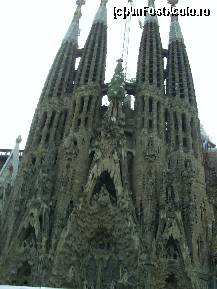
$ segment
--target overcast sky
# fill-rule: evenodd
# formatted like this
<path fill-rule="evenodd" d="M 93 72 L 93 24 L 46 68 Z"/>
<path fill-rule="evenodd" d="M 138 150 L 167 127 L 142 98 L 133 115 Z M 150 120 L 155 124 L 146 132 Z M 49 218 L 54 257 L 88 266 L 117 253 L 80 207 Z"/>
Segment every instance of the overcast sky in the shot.
<path fill-rule="evenodd" d="M 13 148 L 17 135 L 22 134 L 23 141 L 20 148 L 24 148 L 31 122 L 44 82 L 59 47 L 73 16 L 76 0 L 0 0 L 0 35 L 1 39 L 0 50 L 0 103 L 1 107 L 0 114 L 0 148 Z M 180 17 L 180 21 L 194 78 L 200 120 L 211 139 L 217 143 L 217 97 L 216 93 L 217 47 L 216 35 L 217 19 L 217 1 L 211 0 L 180 0 L 178 7 L 209 8 L 211 12 L 211 17 Z M 114 20 L 113 13 L 114 6 L 122 7 L 127 4 L 128 0 L 108 0 L 108 51 L 106 81 L 110 81 L 117 60 L 121 55 L 124 27 L 124 19 Z M 142 31 L 139 27 L 138 19 L 133 16 L 131 29 L 128 65 L 128 78 L 135 78 L 139 44 Z M 86 0 L 86 4 L 82 9 L 83 15 L 80 22 L 81 32 L 78 46 L 83 47 L 100 0 Z M 169 33 L 170 17 L 159 17 L 160 31 L 164 48 L 167 48 Z M 136 7 L 141 8 L 148 5 L 146 0 L 136 0 Z M 166 1 L 156 0 L 156 6 L 160 8 L 167 5 Z"/>

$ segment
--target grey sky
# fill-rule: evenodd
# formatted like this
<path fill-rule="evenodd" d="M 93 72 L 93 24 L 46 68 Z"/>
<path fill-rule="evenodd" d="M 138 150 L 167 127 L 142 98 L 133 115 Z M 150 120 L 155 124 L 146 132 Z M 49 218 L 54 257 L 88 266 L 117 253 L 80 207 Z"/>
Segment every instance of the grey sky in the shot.
<path fill-rule="evenodd" d="M 75 8 L 75 0 L 1 0 L 0 5 L 0 33 L 1 37 L 0 56 L 1 109 L 0 116 L 0 148 L 10 148 L 14 146 L 16 137 L 21 133 L 23 140 L 21 147 L 24 148 L 30 125 L 42 88 L 51 65 L 58 49 L 72 19 Z M 217 2 L 212 0 L 180 0 L 178 7 L 209 8 L 212 13 L 210 17 L 180 17 L 180 22 L 192 70 L 195 86 L 200 120 L 211 139 L 217 143 L 217 112 L 216 79 L 217 59 L 216 55 L 217 47 L 216 35 L 217 19 Z M 111 78 L 117 60 L 121 55 L 124 28 L 124 19 L 113 20 L 113 6 L 122 7 L 127 4 L 127 0 L 108 0 L 108 54 L 106 80 Z M 139 27 L 138 18 L 133 18 L 131 30 L 128 65 L 129 78 L 135 77 L 139 45 L 142 31 Z M 82 7 L 82 17 L 80 22 L 81 34 L 79 41 L 80 47 L 84 46 L 93 18 L 101 0 L 86 0 L 86 5 Z M 170 17 L 159 17 L 161 36 L 164 48 L 168 47 Z M 141 8 L 147 5 L 147 1 L 136 0 L 136 7 Z M 166 0 L 155 0 L 157 7 L 167 6 Z"/>

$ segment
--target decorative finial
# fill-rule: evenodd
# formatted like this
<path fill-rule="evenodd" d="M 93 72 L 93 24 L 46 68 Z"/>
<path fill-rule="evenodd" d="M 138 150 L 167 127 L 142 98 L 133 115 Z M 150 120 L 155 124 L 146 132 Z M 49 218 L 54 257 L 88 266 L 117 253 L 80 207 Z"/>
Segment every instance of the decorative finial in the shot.
<path fill-rule="evenodd" d="M 145 18 L 144 25 L 147 23 L 154 22 L 158 24 L 158 20 L 156 15 L 150 15 L 148 12 Z M 155 0 L 148 0 L 148 6 L 151 8 L 155 8 Z"/>
<path fill-rule="evenodd" d="M 74 14 L 73 21 L 76 22 L 80 19 L 82 15 L 81 11 L 81 7 L 79 5 L 76 9 L 75 13 Z"/>
<path fill-rule="evenodd" d="M 78 22 L 82 15 L 81 10 L 82 5 L 86 4 L 85 3 L 85 0 L 77 0 L 76 2 L 77 6 L 76 10 L 74 14 L 73 21 Z"/>
<path fill-rule="evenodd" d="M 175 41 L 183 42 L 184 44 L 184 41 L 180 25 L 178 19 L 178 15 L 171 15 L 171 22 L 170 29 L 169 40 L 169 44 L 170 44 Z M 168 3 L 171 4 L 172 7 L 175 7 L 178 2 L 178 0 L 168 0 Z"/>
<path fill-rule="evenodd" d="M 106 25 L 107 25 L 107 10 L 106 5 L 108 1 L 109 0 L 101 0 L 100 6 L 96 14 L 94 19 L 94 23 L 102 23 Z"/>
<path fill-rule="evenodd" d="M 77 6 L 81 7 L 81 6 L 85 4 L 85 0 L 77 0 L 76 2 Z"/>
<path fill-rule="evenodd" d="M 168 2 L 172 7 L 176 6 L 176 5 L 178 2 L 178 0 L 168 0 Z"/>
<path fill-rule="evenodd" d="M 155 6 L 155 2 L 154 4 L 155 0 L 148 0 L 148 6 L 150 7 L 154 7 Z"/>
<path fill-rule="evenodd" d="M 21 135 L 19 135 L 16 140 L 16 144 L 20 144 L 22 141 Z"/>
<path fill-rule="evenodd" d="M 76 10 L 74 14 L 73 19 L 69 28 L 63 40 L 63 42 L 70 41 L 77 43 L 78 41 L 78 37 L 80 32 L 79 27 L 79 21 L 82 15 L 81 10 L 82 5 L 86 4 L 85 3 L 85 0 L 77 0 L 76 2 L 77 6 Z"/>
<path fill-rule="evenodd" d="M 108 1 L 109 0 L 101 0 L 101 5 L 106 5 Z"/>

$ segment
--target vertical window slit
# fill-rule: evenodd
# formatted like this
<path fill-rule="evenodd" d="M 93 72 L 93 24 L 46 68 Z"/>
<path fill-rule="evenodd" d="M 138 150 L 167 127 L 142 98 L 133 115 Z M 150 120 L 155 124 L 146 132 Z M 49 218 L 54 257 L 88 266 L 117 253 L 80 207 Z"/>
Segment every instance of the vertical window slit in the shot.
<path fill-rule="evenodd" d="M 160 108 L 160 103 L 158 100 L 157 105 L 157 127 L 158 135 L 160 135 L 160 114 L 161 106 Z"/>
<path fill-rule="evenodd" d="M 91 107 L 92 100 L 92 96 L 90 96 L 88 102 L 87 108 L 87 112 L 89 112 Z"/>
<path fill-rule="evenodd" d="M 177 133 L 178 131 L 178 122 L 177 113 L 175 112 L 173 113 L 174 121 L 174 128 Z"/>
<path fill-rule="evenodd" d="M 186 116 L 183 112 L 181 116 L 182 122 L 182 131 L 185 132 L 186 132 Z"/>
<path fill-rule="evenodd" d="M 153 99 L 151 98 L 149 98 L 149 112 L 151 113 L 153 110 Z"/>
<path fill-rule="evenodd" d="M 74 116 L 76 104 L 76 101 L 74 99 L 73 103 L 72 112 L 73 117 Z"/>
<path fill-rule="evenodd" d="M 80 106 L 79 113 L 82 113 L 83 112 L 84 104 L 84 99 L 85 98 L 81 97 L 80 102 Z"/>

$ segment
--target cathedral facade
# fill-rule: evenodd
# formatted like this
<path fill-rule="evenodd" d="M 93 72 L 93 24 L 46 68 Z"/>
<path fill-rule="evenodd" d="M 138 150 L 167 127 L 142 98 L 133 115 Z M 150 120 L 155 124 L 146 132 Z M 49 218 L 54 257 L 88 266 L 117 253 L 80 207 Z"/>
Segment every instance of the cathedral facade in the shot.
<path fill-rule="evenodd" d="M 107 15 L 106 0 L 102 0 L 83 49 L 78 48 L 79 22 L 83 1 L 78 0 L 75 14 L 51 68 L 34 115 L 25 150 L 14 185 L 0 215 L 0 284 L 57 287 L 79 289 L 119 289 L 205 289 L 214 288 L 217 260 L 216 225 L 217 211 L 215 206 L 217 189 L 216 162 L 203 157 L 197 106 L 191 70 L 180 26 L 176 16 L 171 17 L 168 49 L 162 48 L 157 16 L 146 15 L 138 57 L 136 82 L 130 83 L 126 82 L 121 59 L 117 63 L 113 78 L 109 84 L 104 83 L 107 48 Z M 135 107 L 131 108 L 129 94 L 135 96 Z M 104 95 L 108 95 L 109 105 L 104 107 L 102 100 Z M 76 71 L 75 64 L 80 56 L 80 62 Z M 204 164 L 208 168 L 205 175 Z M 153 0 L 148 5 L 155 5 Z M 164 69 L 165 60 L 168 66 Z"/>

